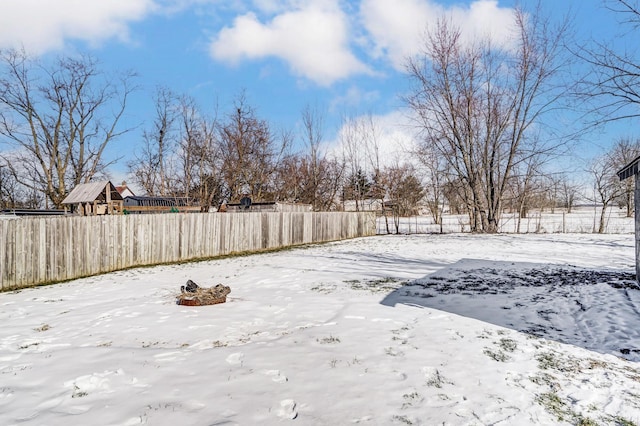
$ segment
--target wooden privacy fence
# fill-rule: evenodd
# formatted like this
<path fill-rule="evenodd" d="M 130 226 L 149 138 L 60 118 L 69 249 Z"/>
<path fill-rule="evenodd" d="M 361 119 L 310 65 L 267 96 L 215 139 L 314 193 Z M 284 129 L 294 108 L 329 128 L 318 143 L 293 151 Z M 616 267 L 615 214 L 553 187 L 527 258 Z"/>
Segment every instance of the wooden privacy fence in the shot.
<path fill-rule="evenodd" d="M 84 217 L 47 217 L 0 220 L 0 258 L 2 262 L 0 289 L 14 289 L 88 276 L 136 266 L 176 262 L 213 257 L 235 253 L 254 252 L 303 244 L 324 242 L 372 235 L 376 233 L 375 214 L 370 212 L 271 212 L 267 213 L 209 213 L 175 214 L 123 215 Z"/>

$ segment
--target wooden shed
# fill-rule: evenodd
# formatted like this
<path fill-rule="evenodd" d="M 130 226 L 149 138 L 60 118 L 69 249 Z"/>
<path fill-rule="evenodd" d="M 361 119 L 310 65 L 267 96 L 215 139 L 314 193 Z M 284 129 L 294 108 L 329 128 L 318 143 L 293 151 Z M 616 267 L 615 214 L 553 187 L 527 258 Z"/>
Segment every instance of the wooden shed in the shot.
<path fill-rule="evenodd" d="M 640 283 L 640 156 L 638 156 L 621 170 L 617 172 L 618 178 L 622 181 L 633 176 L 635 180 L 634 200 L 635 220 L 635 254 L 636 278 Z"/>
<path fill-rule="evenodd" d="M 123 210 L 123 198 L 117 190 L 115 186 L 109 181 L 97 181 L 76 186 L 61 203 L 66 207 L 69 206 L 72 212 L 84 216 L 115 214 L 122 214 Z"/>

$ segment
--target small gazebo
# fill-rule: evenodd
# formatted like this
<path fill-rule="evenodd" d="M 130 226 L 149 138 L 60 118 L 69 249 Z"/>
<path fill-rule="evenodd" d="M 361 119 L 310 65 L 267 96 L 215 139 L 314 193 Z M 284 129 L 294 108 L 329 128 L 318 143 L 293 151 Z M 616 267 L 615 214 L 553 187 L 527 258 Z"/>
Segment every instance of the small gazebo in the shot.
<path fill-rule="evenodd" d="M 109 181 L 97 181 L 76 186 L 61 203 L 66 207 L 70 205 L 71 211 L 83 216 L 122 214 L 123 210 L 123 198 L 113 184 Z"/>
<path fill-rule="evenodd" d="M 618 178 L 622 181 L 633 176 L 635 180 L 634 200 L 635 220 L 635 253 L 636 261 L 635 259 L 636 271 L 636 279 L 640 282 L 640 156 L 638 156 L 621 170 L 617 172 Z"/>

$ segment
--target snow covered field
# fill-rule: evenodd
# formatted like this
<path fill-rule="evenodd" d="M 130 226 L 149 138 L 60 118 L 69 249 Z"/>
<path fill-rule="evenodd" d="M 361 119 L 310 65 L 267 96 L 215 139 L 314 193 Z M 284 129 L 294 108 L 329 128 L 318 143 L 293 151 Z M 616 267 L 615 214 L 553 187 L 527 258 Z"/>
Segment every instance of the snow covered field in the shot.
<path fill-rule="evenodd" d="M 557 209 L 552 213 L 548 210 L 543 212 L 537 211 L 530 211 L 528 217 L 519 220 L 516 213 L 504 213 L 500 220 L 500 233 L 595 233 L 598 229 L 601 211 L 600 207 L 579 206 L 574 208 L 570 214 Z M 447 214 L 443 216 L 442 226 L 435 224 L 432 217 L 426 213 L 421 216 L 403 217 L 399 218 L 399 227 L 400 233 L 457 233 L 470 231 L 468 215 L 455 215 Z M 605 217 L 605 233 L 634 233 L 635 226 L 634 217 L 626 217 L 626 211 L 615 207 L 608 208 Z M 386 224 L 383 217 L 378 217 L 377 230 L 379 234 L 387 233 Z M 391 215 L 388 219 L 390 233 L 397 233 Z"/>
<path fill-rule="evenodd" d="M 45 287 L 0 294 L 0 424 L 55 425 L 260 425 L 283 424 L 318 425 L 413 425 L 640 424 L 640 293 L 633 279 L 634 240 L 632 235 L 558 234 L 492 235 L 449 234 L 445 235 L 378 236 L 272 253 L 187 264 L 128 270 Z M 226 304 L 201 307 L 176 306 L 175 295 L 189 278 L 203 286 L 225 283 L 232 291 Z"/>

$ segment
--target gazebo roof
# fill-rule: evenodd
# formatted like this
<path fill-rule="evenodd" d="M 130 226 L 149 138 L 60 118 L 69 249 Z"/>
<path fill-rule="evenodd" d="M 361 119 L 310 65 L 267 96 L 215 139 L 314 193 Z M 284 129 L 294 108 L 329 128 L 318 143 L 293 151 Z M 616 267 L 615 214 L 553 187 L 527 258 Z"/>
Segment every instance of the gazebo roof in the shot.
<path fill-rule="evenodd" d="M 113 185 L 109 180 L 100 181 L 81 184 L 75 187 L 62 202 L 62 204 L 71 204 L 93 202 L 99 199 L 103 201 L 106 199 L 100 196 L 108 189 L 110 192 L 110 196 L 111 200 L 124 200 Z"/>

